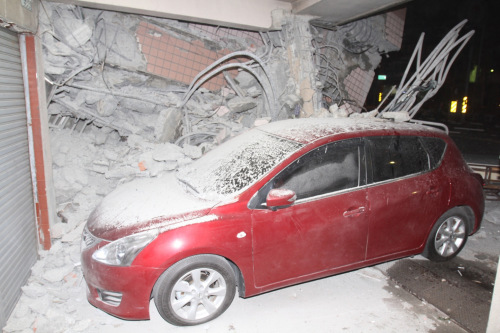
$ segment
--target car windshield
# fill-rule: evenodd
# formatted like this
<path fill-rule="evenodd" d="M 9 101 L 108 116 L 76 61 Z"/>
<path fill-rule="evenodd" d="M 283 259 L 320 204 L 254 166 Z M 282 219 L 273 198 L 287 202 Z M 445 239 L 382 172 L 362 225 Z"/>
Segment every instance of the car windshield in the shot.
<path fill-rule="evenodd" d="M 274 136 L 255 129 L 244 133 L 228 141 L 182 169 L 177 174 L 177 178 L 191 189 L 198 196 L 205 199 L 223 199 L 241 190 L 254 183 L 287 157 L 302 147 L 303 144 Z"/>

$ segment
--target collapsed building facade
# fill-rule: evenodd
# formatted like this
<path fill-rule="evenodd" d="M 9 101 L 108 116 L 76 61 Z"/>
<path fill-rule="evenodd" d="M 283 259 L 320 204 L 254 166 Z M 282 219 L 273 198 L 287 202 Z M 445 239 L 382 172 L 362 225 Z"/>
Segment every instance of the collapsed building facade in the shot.
<path fill-rule="evenodd" d="M 75 197 L 97 176 L 96 184 L 108 184 L 100 178 L 110 181 L 109 188 L 101 188 L 99 195 L 104 195 L 118 183 L 134 177 L 158 176 L 161 172 L 175 170 L 179 164 L 188 163 L 216 145 L 245 130 L 266 122 L 297 117 L 334 117 L 339 113 L 360 113 L 382 54 L 399 49 L 401 42 L 405 9 L 353 22 L 332 30 L 312 26 L 304 18 L 283 14 L 282 30 L 259 32 L 241 30 L 98 10 L 54 3 L 45 3 L 39 18 L 46 78 L 48 84 L 47 99 L 57 205 L 73 203 Z M 69 143 L 72 139 L 88 141 L 87 146 L 76 149 Z M 64 216 L 64 208 L 58 207 L 59 216 Z"/>
<path fill-rule="evenodd" d="M 259 31 L 91 8 L 45 1 L 26 1 L 23 5 L 31 5 L 28 16 L 37 21 L 22 26 L 3 18 L 12 14 L 7 8 L 2 18 L 3 34 L 14 40 L 15 33 L 29 34 L 21 39 L 21 49 L 27 45 L 27 59 L 20 62 L 28 77 L 21 86 L 31 94 L 25 101 L 34 119 L 20 119 L 34 126 L 27 140 L 27 169 L 38 171 L 32 175 L 34 214 L 26 218 L 29 227 L 26 238 L 29 260 L 2 260 L 1 272 L 7 272 L 0 287 L 3 295 L 0 322 L 3 326 L 14 307 L 37 256 L 60 251 L 63 261 L 40 261 L 32 269 L 48 271 L 42 278 L 32 278 L 22 297 L 40 298 L 38 287 L 48 284 L 60 284 L 78 268 L 68 263 L 78 262 L 79 240 L 84 221 L 98 202 L 118 185 L 137 177 L 159 177 L 189 163 L 224 141 L 255 126 L 276 120 L 305 117 L 340 117 L 365 114 L 363 106 L 374 76 L 374 71 L 385 54 L 400 49 L 403 32 L 405 8 L 331 26 L 325 21 L 279 9 L 273 12 L 273 28 Z M 37 309 L 31 308 L 21 314 L 42 322 L 54 319 L 43 315 L 43 304 Z M 19 229 L 13 229 L 12 234 L 3 233 L 0 247 Z M 45 302 L 60 297 L 60 293 L 44 294 Z M 9 219 L 4 220 L 5 230 L 9 230 Z"/>

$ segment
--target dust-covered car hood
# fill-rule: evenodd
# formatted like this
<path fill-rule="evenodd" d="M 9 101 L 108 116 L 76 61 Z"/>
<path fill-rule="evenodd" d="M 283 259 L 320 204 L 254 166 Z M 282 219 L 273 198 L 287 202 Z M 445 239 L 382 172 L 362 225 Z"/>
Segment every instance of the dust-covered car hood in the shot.
<path fill-rule="evenodd" d="M 187 221 L 206 216 L 217 202 L 204 200 L 190 194 L 186 189 L 184 185 L 180 183 L 173 173 L 159 178 L 137 179 L 129 183 L 120 186 L 104 198 L 90 215 L 87 224 L 88 230 L 95 236 L 102 239 L 113 240 L 141 231 L 156 228 L 170 229 L 189 224 Z"/>

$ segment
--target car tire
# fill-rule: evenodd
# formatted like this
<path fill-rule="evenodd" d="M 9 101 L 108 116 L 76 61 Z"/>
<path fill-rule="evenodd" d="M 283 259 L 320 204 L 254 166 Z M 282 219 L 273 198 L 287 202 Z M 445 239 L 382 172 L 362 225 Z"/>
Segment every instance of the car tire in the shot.
<path fill-rule="evenodd" d="M 236 291 L 236 280 L 234 272 L 228 261 L 221 257 L 210 255 L 196 255 L 180 261 L 168 268 L 159 278 L 153 290 L 153 297 L 158 311 L 164 320 L 174 325 L 181 326 L 188 326 L 201 324 L 216 318 L 226 310 L 233 301 Z"/>
<path fill-rule="evenodd" d="M 469 230 L 469 223 L 468 218 L 463 209 L 459 208 L 453 208 L 440 217 L 432 229 L 428 238 L 425 250 L 422 254 L 430 260 L 440 262 L 449 260 L 455 257 L 463 248 L 468 238 Z"/>

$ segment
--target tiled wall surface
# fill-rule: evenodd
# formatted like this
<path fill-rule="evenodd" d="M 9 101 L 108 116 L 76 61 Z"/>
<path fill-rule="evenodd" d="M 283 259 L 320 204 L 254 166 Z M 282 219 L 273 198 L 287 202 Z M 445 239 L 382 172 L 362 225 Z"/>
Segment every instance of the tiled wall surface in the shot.
<path fill-rule="evenodd" d="M 405 19 L 406 13 L 406 8 L 405 8 L 390 12 L 386 14 L 386 39 L 399 49 L 401 48 L 402 40 L 403 36 Z"/>
<path fill-rule="evenodd" d="M 233 37 L 242 38 L 248 41 L 251 46 L 258 47 L 263 45 L 262 39 L 257 32 L 241 30 L 200 24 L 190 23 L 189 25 L 190 29 L 199 31 L 208 36 L 215 41 L 220 41 L 224 39 L 229 37 Z"/>
<path fill-rule="evenodd" d="M 374 71 L 364 71 L 358 67 L 349 74 L 344 81 L 345 88 L 351 99 L 355 101 L 357 105 L 362 106 L 364 103 L 371 86 L 374 76 Z"/>
<path fill-rule="evenodd" d="M 197 74 L 215 61 L 234 51 L 226 49 L 218 50 L 214 47 L 206 46 L 202 39 L 182 39 L 175 36 L 164 29 L 153 24 L 144 21 L 139 24 L 136 32 L 137 38 L 147 62 L 147 71 L 153 74 L 183 83 L 188 84 L 192 81 Z M 233 36 L 245 38 L 251 41 L 255 41 L 256 46 L 262 44 L 257 44 L 260 37 L 258 33 L 226 28 L 219 28 L 205 25 L 191 24 L 192 29 L 203 30 L 203 33 L 217 40 L 226 36 Z M 217 90 L 226 83 L 221 73 L 208 81 L 202 86 L 210 90 Z M 243 62 L 249 60 L 245 58 L 231 60 Z"/>

